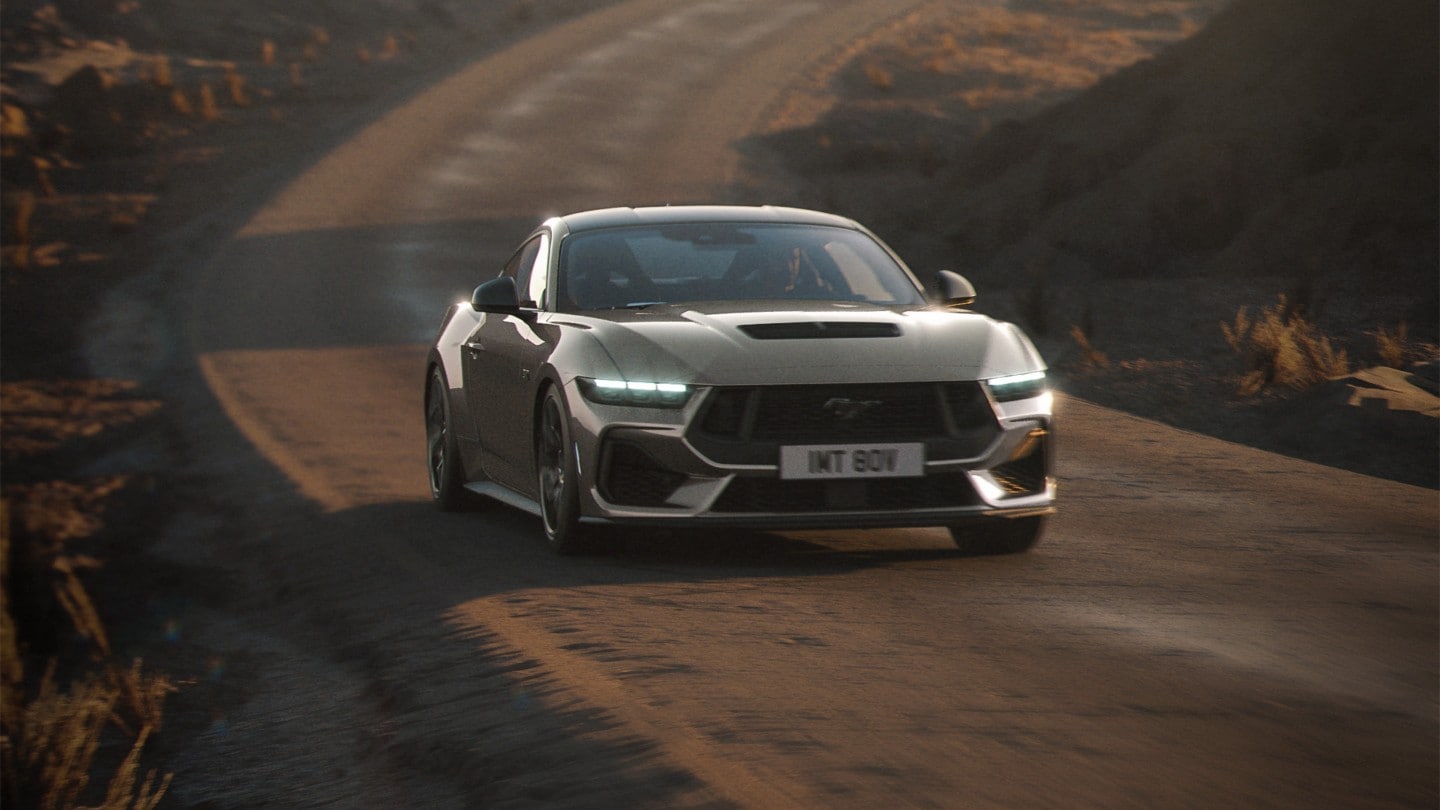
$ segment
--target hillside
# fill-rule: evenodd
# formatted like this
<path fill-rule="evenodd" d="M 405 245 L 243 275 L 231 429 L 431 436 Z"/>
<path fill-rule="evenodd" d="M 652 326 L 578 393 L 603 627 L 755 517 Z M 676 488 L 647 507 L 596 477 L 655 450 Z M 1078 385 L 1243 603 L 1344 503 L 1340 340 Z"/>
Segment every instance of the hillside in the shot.
<path fill-rule="evenodd" d="M 1379 5 L 1351 0 L 1240 0 L 1198 35 L 1030 120 L 999 126 L 934 179 L 941 202 L 915 221 L 940 226 L 951 245 L 995 268 L 1043 264 L 1066 277 L 1168 277 L 1199 272 L 1241 277 L 1294 276 L 1346 296 L 1403 292 L 1418 305 L 1387 313 L 1408 320 L 1413 329 L 1433 338 L 1436 324 L 1437 212 L 1437 6 L 1423 0 Z"/>
<path fill-rule="evenodd" d="M 787 201 L 837 210 L 872 225 L 925 275 L 942 268 L 958 269 L 977 283 L 981 309 L 1026 325 L 1069 392 L 1188 428 L 1360 471 L 1435 485 L 1436 420 L 1399 405 L 1358 412 L 1368 386 L 1348 377 L 1300 393 L 1285 384 L 1240 392 L 1256 358 L 1228 347 L 1220 325 L 1276 307 L 1304 319 L 1335 357 L 1324 375 L 1385 364 L 1403 367 L 1406 395 L 1435 391 L 1440 231 L 1437 6 L 1424 0 L 1376 4 L 1352 0 L 1239 0 L 1227 5 L 1131 0 L 1013 0 L 1002 9 L 981 11 L 952 2 L 939 14 L 904 19 L 817 80 L 837 96 L 823 111 L 801 119 L 792 101 L 768 134 L 751 144 L 755 174 L 783 172 L 799 190 Z"/>

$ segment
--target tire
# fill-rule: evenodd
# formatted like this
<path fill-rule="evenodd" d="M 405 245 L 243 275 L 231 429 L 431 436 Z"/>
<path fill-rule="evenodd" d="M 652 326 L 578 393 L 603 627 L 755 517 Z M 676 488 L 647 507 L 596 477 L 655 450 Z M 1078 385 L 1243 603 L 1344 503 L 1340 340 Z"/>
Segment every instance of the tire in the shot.
<path fill-rule="evenodd" d="M 958 549 L 967 555 L 984 556 L 1024 553 L 1033 548 L 1038 542 L 1043 532 L 1046 520 L 1044 516 L 1019 518 L 998 518 L 951 526 L 949 530 L 953 541 Z"/>
<path fill-rule="evenodd" d="M 538 480 L 538 497 L 546 540 L 552 550 L 561 555 L 581 554 L 595 550 L 599 531 L 580 522 L 579 492 L 579 476 L 569 424 L 568 410 L 558 389 L 548 385 L 541 402 L 535 440 L 535 464 Z"/>
<path fill-rule="evenodd" d="M 428 475 L 432 500 L 442 511 L 463 511 L 475 501 L 464 487 L 466 479 L 457 441 L 453 432 L 447 385 L 442 371 L 437 367 L 431 370 L 425 401 Z"/>

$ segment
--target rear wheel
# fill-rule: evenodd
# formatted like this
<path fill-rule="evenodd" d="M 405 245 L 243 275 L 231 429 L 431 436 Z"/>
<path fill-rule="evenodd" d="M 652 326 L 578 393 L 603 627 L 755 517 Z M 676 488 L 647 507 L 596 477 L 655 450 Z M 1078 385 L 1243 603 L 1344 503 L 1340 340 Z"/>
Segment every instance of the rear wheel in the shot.
<path fill-rule="evenodd" d="M 453 432 L 447 385 L 439 367 L 431 371 L 426 397 L 426 428 L 430 490 L 433 501 L 444 511 L 457 511 L 466 507 L 471 501 L 469 493 L 464 487 L 465 476 L 457 442 Z"/>
<path fill-rule="evenodd" d="M 575 457 L 566 408 L 560 393 L 554 386 L 548 387 L 542 401 L 535 445 L 539 498 L 546 539 L 553 550 L 561 554 L 577 554 L 593 549 L 596 530 L 580 523 L 578 464 Z"/>
<path fill-rule="evenodd" d="M 1020 518 L 998 518 L 951 526 L 949 530 L 953 541 L 960 551 L 973 555 L 996 555 L 1022 553 L 1030 550 L 1037 544 L 1043 531 L 1046 519 L 1043 515 Z"/>

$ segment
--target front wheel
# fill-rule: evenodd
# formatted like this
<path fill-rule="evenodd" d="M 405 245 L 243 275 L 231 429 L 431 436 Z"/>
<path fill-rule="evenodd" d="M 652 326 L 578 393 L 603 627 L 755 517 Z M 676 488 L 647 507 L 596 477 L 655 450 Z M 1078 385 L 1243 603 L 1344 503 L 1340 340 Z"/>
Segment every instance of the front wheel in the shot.
<path fill-rule="evenodd" d="M 567 411 L 560 393 L 554 386 L 546 390 L 541 406 L 535 442 L 535 452 L 539 499 L 546 540 L 555 552 L 566 555 L 581 553 L 593 548 L 595 530 L 580 523 L 578 466 L 570 433 Z"/>
<path fill-rule="evenodd" d="M 439 367 L 431 370 L 425 401 L 427 447 L 430 488 L 432 499 L 442 511 L 460 511 L 471 503 L 470 493 L 464 488 L 465 477 L 457 440 L 454 434 L 448 397 L 448 387 Z"/>
<path fill-rule="evenodd" d="M 1046 519 L 1043 515 L 1020 518 L 997 518 L 956 525 L 948 527 L 953 541 L 961 552 L 972 555 L 996 555 L 1022 553 L 1031 550 L 1040 539 Z"/>

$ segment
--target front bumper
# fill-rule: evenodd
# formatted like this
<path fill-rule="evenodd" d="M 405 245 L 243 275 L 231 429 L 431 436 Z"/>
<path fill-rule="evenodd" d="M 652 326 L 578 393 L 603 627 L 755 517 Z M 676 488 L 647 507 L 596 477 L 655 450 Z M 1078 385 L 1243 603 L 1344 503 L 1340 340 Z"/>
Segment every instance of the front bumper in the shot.
<path fill-rule="evenodd" d="M 582 520 L 587 523 L 648 525 L 658 527 L 728 527 L 777 530 L 792 529 L 948 526 L 974 519 L 1035 516 L 1052 513 L 1057 489 L 1053 471 L 1053 434 L 1049 395 L 1016 402 L 986 404 L 994 416 L 983 431 L 968 430 L 966 442 L 956 441 L 956 430 L 925 438 L 926 459 L 921 477 L 860 479 L 848 478 L 787 480 L 780 477 L 778 451 L 773 445 L 722 453 L 696 430 L 711 392 L 702 390 L 681 410 L 596 405 L 570 389 L 572 428 L 580 470 Z"/>

